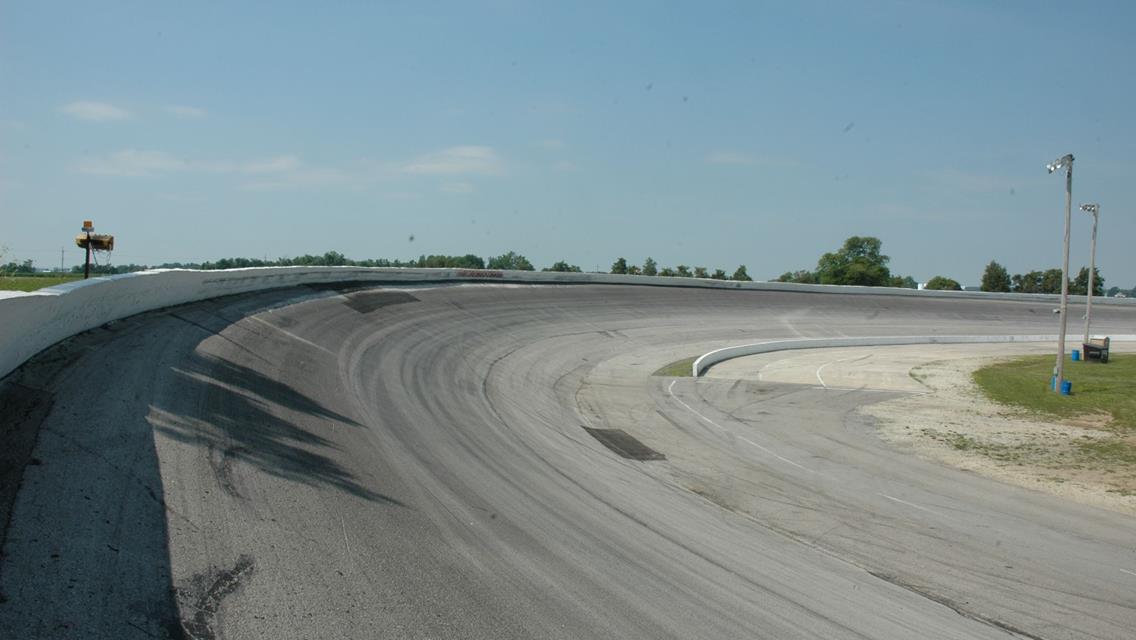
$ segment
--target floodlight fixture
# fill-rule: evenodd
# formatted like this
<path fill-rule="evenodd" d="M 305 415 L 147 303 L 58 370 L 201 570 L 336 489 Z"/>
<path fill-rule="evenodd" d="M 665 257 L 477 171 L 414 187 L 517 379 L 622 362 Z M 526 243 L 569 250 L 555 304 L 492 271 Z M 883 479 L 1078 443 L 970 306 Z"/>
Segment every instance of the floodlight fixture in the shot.
<path fill-rule="evenodd" d="M 1071 168 L 1074 158 L 1072 154 L 1067 154 L 1046 165 L 1049 173 L 1051 173 L 1064 168 Z"/>

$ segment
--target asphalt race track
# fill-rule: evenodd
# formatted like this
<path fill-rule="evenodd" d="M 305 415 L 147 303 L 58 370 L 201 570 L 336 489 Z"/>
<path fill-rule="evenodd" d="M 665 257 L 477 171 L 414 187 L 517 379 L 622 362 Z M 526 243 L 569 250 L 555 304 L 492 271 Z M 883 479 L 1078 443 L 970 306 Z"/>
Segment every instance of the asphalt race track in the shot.
<path fill-rule="evenodd" d="M 663 364 L 732 344 L 799 337 L 1056 333 L 1056 317 L 1044 303 L 619 286 L 465 286 L 414 289 L 292 289 L 214 300 L 137 316 L 76 337 L 38 356 L 4 381 L 40 406 L 19 418 L 40 431 L 9 523 L 0 568 L 0 638 L 1045 638 L 1130 638 L 1136 635 L 1136 519 L 926 463 L 882 444 L 852 410 L 895 394 L 774 383 L 651 376 Z M 1096 333 L 1136 334 L 1136 307 L 1094 307 Z"/>

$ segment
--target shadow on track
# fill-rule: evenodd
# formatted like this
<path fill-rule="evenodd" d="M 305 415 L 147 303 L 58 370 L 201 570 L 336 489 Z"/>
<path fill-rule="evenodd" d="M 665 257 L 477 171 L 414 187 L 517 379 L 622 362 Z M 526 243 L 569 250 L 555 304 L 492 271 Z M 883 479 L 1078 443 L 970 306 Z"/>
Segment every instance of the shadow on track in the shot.
<path fill-rule="evenodd" d="M 358 422 L 324 407 L 306 395 L 251 368 L 205 353 L 199 349 L 172 371 L 185 395 L 198 400 L 192 410 L 159 402 L 152 405 L 149 419 L 156 431 L 181 442 L 208 448 L 210 461 L 223 488 L 232 495 L 242 498 L 231 474 L 233 461 L 248 464 L 266 473 L 311 486 L 329 486 L 369 500 L 399 506 L 406 506 L 396 499 L 368 489 L 328 454 L 337 446 L 319 431 L 330 432 L 340 427 L 363 428 Z"/>

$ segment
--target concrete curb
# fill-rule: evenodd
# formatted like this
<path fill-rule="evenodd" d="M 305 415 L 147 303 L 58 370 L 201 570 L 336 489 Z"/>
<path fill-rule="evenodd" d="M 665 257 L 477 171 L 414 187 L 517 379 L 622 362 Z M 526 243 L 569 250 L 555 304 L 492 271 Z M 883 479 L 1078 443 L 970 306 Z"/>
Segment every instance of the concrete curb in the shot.
<path fill-rule="evenodd" d="M 727 347 L 708 352 L 695 360 L 692 366 L 693 377 L 699 377 L 707 369 L 715 364 L 735 358 L 764 353 L 801 349 L 929 344 L 958 344 L 1052 342 L 1058 340 L 1058 335 L 1007 335 L 1003 336 L 903 336 L 803 339 L 772 341 Z M 1113 341 L 1136 341 L 1136 335 L 1110 336 Z M 1066 340 L 1076 346 L 1083 337 L 1079 335 L 1067 335 Z"/>

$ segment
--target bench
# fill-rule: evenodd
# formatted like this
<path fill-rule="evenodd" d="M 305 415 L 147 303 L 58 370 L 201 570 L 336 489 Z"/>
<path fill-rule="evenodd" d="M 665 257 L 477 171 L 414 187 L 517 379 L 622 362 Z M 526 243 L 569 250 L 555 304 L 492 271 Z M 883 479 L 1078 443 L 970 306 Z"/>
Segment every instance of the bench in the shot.
<path fill-rule="evenodd" d="M 1099 359 L 1101 363 L 1107 363 L 1109 358 L 1109 351 L 1110 337 L 1092 338 L 1087 343 L 1083 343 L 1083 354 L 1086 361 L 1094 358 Z"/>

